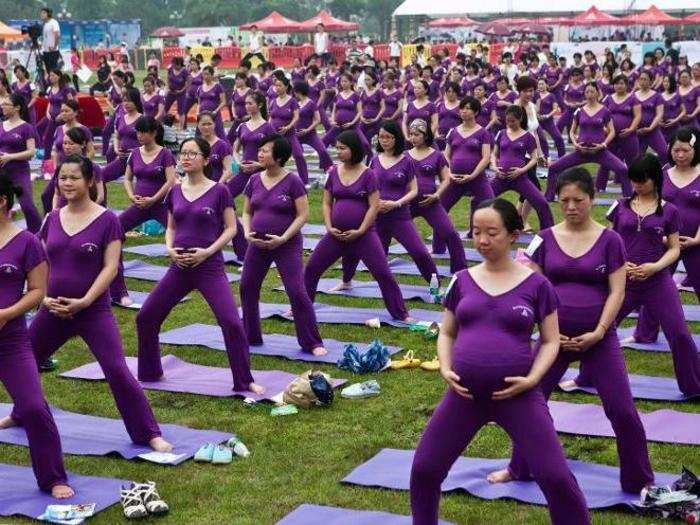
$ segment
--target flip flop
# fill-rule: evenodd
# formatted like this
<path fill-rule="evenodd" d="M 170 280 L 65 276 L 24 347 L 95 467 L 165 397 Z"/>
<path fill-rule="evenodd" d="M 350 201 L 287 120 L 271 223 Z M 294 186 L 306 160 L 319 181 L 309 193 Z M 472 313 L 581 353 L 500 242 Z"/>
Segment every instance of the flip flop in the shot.
<path fill-rule="evenodd" d="M 421 363 L 420 368 L 427 371 L 438 371 L 440 368 L 440 364 L 438 359 L 436 355 L 432 360 L 428 361 L 425 361 Z"/>
<path fill-rule="evenodd" d="M 406 369 L 419 367 L 421 363 L 421 359 L 414 358 L 414 353 L 411 349 L 404 354 L 403 359 L 397 360 L 391 360 L 389 364 L 389 368 L 397 370 L 398 369 Z"/>

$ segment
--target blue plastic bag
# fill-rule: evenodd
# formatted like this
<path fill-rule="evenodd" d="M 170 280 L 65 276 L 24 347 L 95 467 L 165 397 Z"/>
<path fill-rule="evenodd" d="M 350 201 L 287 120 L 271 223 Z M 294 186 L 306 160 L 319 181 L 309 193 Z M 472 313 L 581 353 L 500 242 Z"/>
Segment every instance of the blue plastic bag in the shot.
<path fill-rule="evenodd" d="M 377 372 L 385 368 L 391 358 L 388 349 L 378 340 L 374 340 L 365 352 L 361 353 L 354 344 L 349 344 L 344 348 L 343 357 L 338 361 L 337 366 L 342 369 L 351 371 L 360 374 Z"/>

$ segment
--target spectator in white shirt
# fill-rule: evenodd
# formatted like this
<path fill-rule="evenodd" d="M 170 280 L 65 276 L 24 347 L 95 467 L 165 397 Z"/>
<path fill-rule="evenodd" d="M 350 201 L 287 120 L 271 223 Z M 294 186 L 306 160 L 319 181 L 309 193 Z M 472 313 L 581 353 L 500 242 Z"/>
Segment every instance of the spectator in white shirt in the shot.
<path fill-rule="evenodd" d="M 390 58 L 396 60 L 400 65 L 400 61 L 402 49 L 402 44 L 398 39 L 396 34 L 392 34 L 391 39 L 389 44 L 389 48 Z"/>
<path fill-rule="evenodd" d="M 499 68 L 503 76 L 507 77 L 510 85 L 512 86 L 518 74 L 518 69 L 516 65 L 512 63 L 512 54 L 509 52 L 504 52 L 502 56 L 502 62 L 499 67 Z"/>
<path fill-rule="evenodd" d="M 60 28 L 59 24 L 52 16 L 52 9 L 45 7 L 40 10 L 40 16 L 43 23 L 42 34 L 42 57 L 45 69 L 47 72 L 58 69 L 60 58 L 59 44 L 60 42 Z"/>
<path fill-rule="evenodd" d="M 250 27 L 250 34 L 249 39 L 248 50 L 247 54 L 243 57 L 242 61 L 250 61 L 251 58 L 256 57 L 262 62 L 265 62 L 265 58 L 261 52 L 263 45 L 263 35 L 255 24 Z"/>
<path fill-rule="evenodd" d="M 329 45 L 329 38 L 328 34 L 325 30 L 324 24 L 320 23 L 316 25 L 316 32 L 314 35 L 314 50 L 316 55 L 321 58 L 323 66 L 326 66 L 330 58 Z"/>

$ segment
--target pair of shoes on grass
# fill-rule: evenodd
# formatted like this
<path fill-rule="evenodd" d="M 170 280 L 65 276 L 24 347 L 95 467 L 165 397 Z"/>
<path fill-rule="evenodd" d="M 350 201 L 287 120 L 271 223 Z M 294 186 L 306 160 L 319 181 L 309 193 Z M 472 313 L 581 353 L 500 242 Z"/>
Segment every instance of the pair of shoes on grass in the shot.
<path fill-rule="evenodd" d="M 169 512 L 169 508 L 167 504 L 159 495 L 154 482 L 148 481 L 144 483 L 133 483 L 129 486 L 122 486 L 120 493 L 123 512 L 127 519 L 137 519 L 144 518 L 150 515 L 153 516 L 163 515 Z"/>
<path fill-rule="evenodd" d="M 194 461 L 216 464 L 228 464 L 232 462 L 234 455 L 243 457 L 247 457 L 250 453 L 241 440 L 236 437 L 231 437 L 226 444 L 207 443 L 201 447 L 195 454 Z"/>
<path fill-rule="evenodd" d="M 395 370 L 402 369 L 421 368 L 428 371 L 434 371 L 439 370 L 439 362 L 437 356 L 429 361 L 422 361 L 419 359 L 414 357 L 414 352 L 411 350 L 405 353 L 402 359 L 391 360 L 388 367 Z"/>

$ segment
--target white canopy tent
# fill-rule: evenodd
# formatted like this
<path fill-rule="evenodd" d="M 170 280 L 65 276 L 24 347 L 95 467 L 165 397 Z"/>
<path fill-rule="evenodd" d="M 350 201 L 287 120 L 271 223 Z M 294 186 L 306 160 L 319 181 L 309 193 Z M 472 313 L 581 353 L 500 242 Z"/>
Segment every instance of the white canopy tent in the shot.
<path fill-rule="evenodd" d="M 653 4 L 665 11 L 695 11 L 698 7 L 698 0 L 590 0 L 586 3 L 579 0 L 560 0 L 554 3 L 544 2 L 537 0 L 523 0 L 516 2 L 512 0 L 492 0 L 488 2 L 479 2 L 475 0 L 406 0 L 394 10 L 393 16 L 417 16 L 446 17 L 463 15 L 474 17 L 491 15 L 498 16 L 508 16 L 514 13 L 521 13 L 533 15 L 548 15 L 578 13 L 583 11 L 593 4 L 602 11 L 616 13 L 625 13 L 631 11 L 643 11 Z"/>

